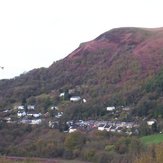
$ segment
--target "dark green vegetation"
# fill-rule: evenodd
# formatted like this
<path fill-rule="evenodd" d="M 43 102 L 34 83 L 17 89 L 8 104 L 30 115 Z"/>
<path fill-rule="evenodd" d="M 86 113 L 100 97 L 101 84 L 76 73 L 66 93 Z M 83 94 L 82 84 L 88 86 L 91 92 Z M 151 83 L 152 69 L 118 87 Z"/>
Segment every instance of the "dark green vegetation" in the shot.
<path fill-rule="evenodd" d="M 40 126 L 32 127 L 27 125 L 5 124 L 0 128 L 0 154 L 3 155 L 23 157 L 32 157 L 55 158 L 57 161 L 59 158 L 66 159 L 76 159 L 86 161 L 101 163 L 106 163 L 112 161 L 117 163 L 123 160 L 124 163 L 134 158 L 140 154 L 145 148 L 143 144 L 137 138 L 105 132 L 99 132 L 96 130 L 92 130 L 94 131 L 88 133 L 76 132 L 68 134 L 69 133 L 62 133 L 57 130 L 52 129 L 48 129 Z"/>
<path fill-rule="evenodd" d="M 76 163 L 81 161 L 71 161 L 74 160 L 83 160 L 83 162 L 106 163 L 143 163 L 149 161 L 149 157 L 146 156 L 149 155 L 152 163 L 156 163 L 154 162 L 159 159 L 158 163 L 161 163 L 163 160 L 162 156 L 163 152 L 163 144 L 147 146 L 139 139 L 133 136 L 126 136 L 122 134 L 111 133 L 105 132 L 101 132 L 94 130 L 88 133 L 76 132 L 70 134 L 66 133 L 62 133 L 57 130 L 52 129 L 48 129 L 42 126 L 34 126 L 10 124 L 4 124 L 0 129 L 0 153 L 3 157 L 3 155 L 23 157 L 27 157 L 29 159 L 22 161 L 16 161 L 19 162 L 29 163 L 32 162 L 40 162 L 31 158 L 55 158 L 57 163 L 62 163 L 72 162 Z M 10 163 L 11 161 L 1 157 L 0 161 L 6 163 Z M 154 136 L 158 137 L 159 135 Z"/>

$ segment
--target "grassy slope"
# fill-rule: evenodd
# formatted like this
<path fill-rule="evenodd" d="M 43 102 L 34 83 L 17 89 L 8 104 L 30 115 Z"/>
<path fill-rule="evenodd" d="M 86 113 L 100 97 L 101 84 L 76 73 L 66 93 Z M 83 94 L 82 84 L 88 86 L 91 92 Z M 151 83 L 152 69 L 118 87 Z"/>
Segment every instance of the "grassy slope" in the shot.
<path fill-rule="evenodd" d="M 155 134 L 153 135 L 145 136 L 141 138 L 142 142 L 143 142 L 148 145 L 149 144 L 157 144 L 163 142 L 163 134 Z"/>

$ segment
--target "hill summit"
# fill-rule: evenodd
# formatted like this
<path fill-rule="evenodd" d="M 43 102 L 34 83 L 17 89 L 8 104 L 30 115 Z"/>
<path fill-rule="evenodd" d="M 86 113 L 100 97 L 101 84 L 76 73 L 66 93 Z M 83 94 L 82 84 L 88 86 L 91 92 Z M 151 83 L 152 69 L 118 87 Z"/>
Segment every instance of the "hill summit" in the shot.
<path fill-rule="evenodd" d="M 66 90 L 73 89 L 78 90 L 80 95 L 88 99 L 88 101 L 96 102 L 106 105 L 133 105 L 138 108 L 143 99 L 150 99 L 154 99 L 157 104 L 163 102 L 161 99 L 162 98 L 163 82 L 162 72 L 163 62 L 163 28 L 152 29 L 144 28 L 124 28 L 116 28 L 102 34 L 95 39 L 84 43 L 81 43 L 80 46 L 65 58 L 54 63 L 48 68 L 35 69 L 25 74 L 20 75 L 20 76 L 10 80 L 0 80 L 0 101 L 1 107 L 9 106 L 19 102 L 23 99 L 31 99 L 31 97 L 35 99 L 44 94 L 55 98 L 59 92 Z"/>

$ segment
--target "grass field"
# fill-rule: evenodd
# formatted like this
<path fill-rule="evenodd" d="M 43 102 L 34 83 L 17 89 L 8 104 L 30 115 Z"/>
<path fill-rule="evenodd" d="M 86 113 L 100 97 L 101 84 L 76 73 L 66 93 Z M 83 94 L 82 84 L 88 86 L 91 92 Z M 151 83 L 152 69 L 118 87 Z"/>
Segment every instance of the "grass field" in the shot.
<path fill-rule="evenodd" d="M 153 135 L 145 136 L 140 138 L 142 142 L 148 145 L 149 144 L 157 144 L 163 142 L 163 134 L 155 134 Z"/>

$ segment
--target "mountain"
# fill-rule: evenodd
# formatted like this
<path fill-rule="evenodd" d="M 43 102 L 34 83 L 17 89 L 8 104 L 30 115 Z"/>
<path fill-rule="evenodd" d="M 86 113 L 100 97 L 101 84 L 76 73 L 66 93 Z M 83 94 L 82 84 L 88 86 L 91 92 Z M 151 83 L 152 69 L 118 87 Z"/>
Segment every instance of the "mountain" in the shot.
<path fill-rule="evenodd" d="M 10 80 L 0 80 L 0 103 L 1 107 L 13 105 L 25 99 L 29 99 L 34 102 L 36 97 L 47 94 L 50 97 L 55 97 L 61 92 L 70 89 L 75 89 L 83 97 L 95 103 L 101 103 L 105 105 L 130 105 L 134 106 L 139 110 L 145 106 L 144 102 L 155 102 L 152 106 L 158 106 L 163 102 L 162 98 L 163 82 L 163 70 L 162 72 L 163 64 L 163 28 L 150 29 L 146 28 L 116 28 L 102 34 L 95 39 L 91 41 L 80 44 L 80 46 L 65 58 L 54 63 L 48 68 L 35 69 Z"/>

